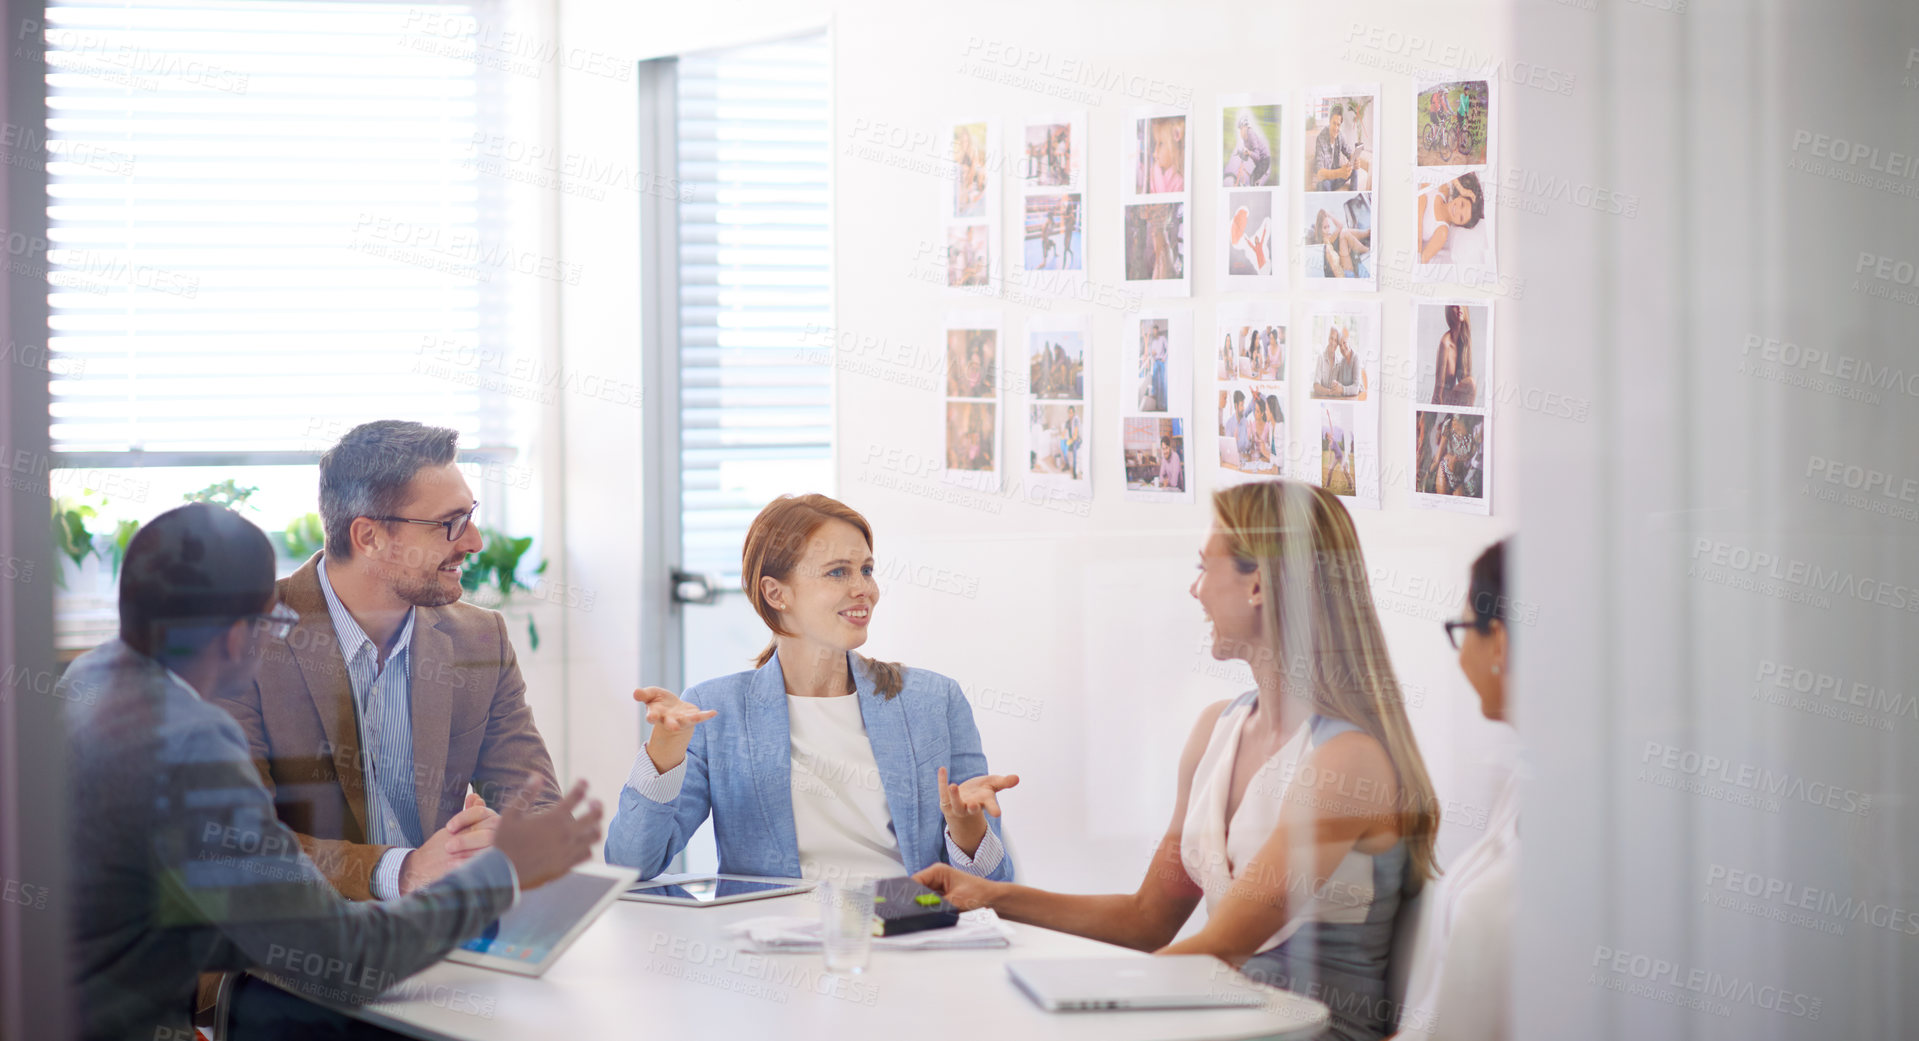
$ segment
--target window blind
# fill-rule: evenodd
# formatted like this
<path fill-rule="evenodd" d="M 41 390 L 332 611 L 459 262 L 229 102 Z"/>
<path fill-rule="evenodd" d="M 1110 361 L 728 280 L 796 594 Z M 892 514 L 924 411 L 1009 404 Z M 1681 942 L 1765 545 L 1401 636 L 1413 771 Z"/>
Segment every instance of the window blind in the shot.
<path fill-rule="evenodd" d="M 682 559 L 685 568 L 736 581 L 745 527 L 768 500 L 784 492 L 831 491 L 832 376 L 830 266 L 829 49 L 823 35 L 679 58 L 677 128 L 679 211 Z"/>
<path fill-rule="evenodd" d="M 467 445 L 507 444 L 506 421 L 478 371 L 483 350 L 496 349 L 503 281 L 498 178 L 483 176 L 475 160 L 476 133 L 493 124 L 491 73 L 473 41 L 491 3 L 378 3 L 353 0 L 165 0 L 153 3 L 53 0 L 45 14 L 48 127 L 50 348 L 61 361 L 52 386 L 51 433 L 56 452 L 74 454 L 159 453 L 189 464 L 198 456 L 318 451 L 355 422 L 397 416 L 456 427 Z"/>

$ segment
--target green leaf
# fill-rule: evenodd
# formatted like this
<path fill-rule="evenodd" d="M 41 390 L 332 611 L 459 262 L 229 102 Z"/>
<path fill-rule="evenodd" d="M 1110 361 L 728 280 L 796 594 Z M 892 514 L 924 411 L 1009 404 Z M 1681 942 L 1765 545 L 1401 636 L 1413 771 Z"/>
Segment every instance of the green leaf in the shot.
<path fill-rule="evenodd" d="M 56 549 L 70 559 L 77 568 L 87 557 L 96 553 L 92 533 L 87 529 L 86 520 L 96 515 L 92 507 L 85 505 L 71 505 L 65 500 L 58 500 L 53 504 L 52 523 Z"/>
<path fill-rule="evenodd" d="M 109 557 L 112 576 L 117 579 L 131 539 L 137 532 L 140 526 L 140 521 L 122 520 L 117 523 L 113 536 Z"/>
<path fill-rule="evenodd" d="M 205 502 L 214 505 L 236 510 L 246 505 L 249 498 L 259 490 L 257 486 L 239 487 L 233 479 L 229 478 L 183 496 L 183 502 Z"/>
<path fill-rule="evenodd" d="M 324 527 L 318 513 L 307 513 L 289 522 L 283 532 L 279 533 L 279 539 L 289 558 L 303 562 L 321 550 L 324 544 Z"/>
<path fill-rule="evenodd" d="M 509 601 L 516 590 L 531 590 L 530 586 L 518 576 L 521 563 L 533 544 L 532 536 L 512 537 L 482 526 L 483 547 L 481 551 L 468 557 L 461 575 L 461 586 L 469 593 L 477 591 L 483 586 L 491 586 L 499 593 L 502 606 Z M 534 575 L 543 574 L 547 563 L 543 560 L 531 570 Z M 530 637 L 537 649 L 537 632 L 530 632 Z"/>

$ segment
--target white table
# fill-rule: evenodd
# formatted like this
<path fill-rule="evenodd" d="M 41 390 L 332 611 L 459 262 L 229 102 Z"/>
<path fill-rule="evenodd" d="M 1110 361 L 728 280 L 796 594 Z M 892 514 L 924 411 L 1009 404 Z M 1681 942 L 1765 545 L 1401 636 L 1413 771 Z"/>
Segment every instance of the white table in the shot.
<path fill-rule="evenodd" d="M 819 953 L 751 954 L 721 932 L 727 923 L 767 915 L 816 915 L 810 894 L 696 909 L 619 901 L 594 922 L 539 980 L 444 961 L 400 984 L 401 995 L 354 1012 L 359 1017 L 414 1036 L 455 1041 L 592 1041 L 639 1038 L 685 1041 L 777 1038 L 786 1041 L 1021 1041 L 1028 1038 L 1139 1041 L 1309 1038 L 1328 1021 L 1324 1004 L 1286 991 L 1260 987 L 1267 1000 L 1261 1008 L 1050 1013 L 1033 1004 L 1007 975 L 1003 963 L 1010 958 L 1055 957 L 1147 958 L 1146 954 L 1037 927 L 1015 925 L 1016 937 L 1009 948 L 948 951 L 874 951 L 867 971 L 854 977 L 826 975 Z M 1230 973 L 1223 986 L 1253 985 Z"/>

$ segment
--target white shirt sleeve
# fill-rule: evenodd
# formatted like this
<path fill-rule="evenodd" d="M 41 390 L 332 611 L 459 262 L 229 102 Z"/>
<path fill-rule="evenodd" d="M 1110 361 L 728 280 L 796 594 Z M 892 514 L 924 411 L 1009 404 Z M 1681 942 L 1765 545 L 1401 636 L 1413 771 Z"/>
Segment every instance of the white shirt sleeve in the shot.
<path fill-rule="evenodd" d="M 401 875 L 404 859 L 414 849 L 403 847 L 391 847 L 382 855 L 369 882 L 369 890 L 376 899 L 386 900 L 397 899 L 403 895 L 401 889 Z"/>
<path fill-rule="evenodd" d="M 1509 857 L 1463 889 L 1455 906 L 1453 925 L 1440 969 L 1434 1006 L 1431 1040 L 1472 1039 L 1479 1041 L 1500 1041 L 1512 1037 L 1507 1012 L 1511 997 L 1509 980 L 1513 926 L 1514 860 Z"/>
<path fill-rule="evenodd" d="M 680 792 L 684 781 L 687 765 L 685 759 L 663 774 L 658 772 L 648 751 L 643 747 L 637 756 L 626 782 L 626 786 L 650 801 L 661 804 L 672 803 Z"/>
<path fill-rule="evenodd" d="M 955 842 L 948 829 L 944 835 L 949 861 L 952 865 L 977 876 L 986 877 L 996 870 L 1004 856 L 1003 847 L 997 834 L 989 828 L 972 857 L 967 856 Z"/>

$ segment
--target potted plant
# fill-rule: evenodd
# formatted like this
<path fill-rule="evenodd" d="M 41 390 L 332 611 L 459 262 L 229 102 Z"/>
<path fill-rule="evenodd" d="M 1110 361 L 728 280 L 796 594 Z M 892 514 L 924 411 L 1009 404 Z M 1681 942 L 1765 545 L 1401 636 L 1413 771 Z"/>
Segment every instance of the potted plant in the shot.
<path fill-rule="evenodd" d="M 484 541 L 483 550 L 468 557 L 460 578 L 468 600 L 479 605 L 505 611 L 517 591 L 531 591 L 532 587 L 518 576 L 522 561 L 533 541 L 532 536 L 512 537 L 483 525 L 481 532 Z M 526 620 L 530 649 L 537 651 L 540 641 L 536 624 L 529 610 Z M 543 559 L 529 572 L 536 579 L 545 572 L 549 562 Z"/>
<path fill-rule="evenodd" d="M 296 566 L 302 564 L 324 547 L 324 527 L 318 513 L 309 512 L 288 522 L 284 530 L 273 534 L 275 543 Z"/>

